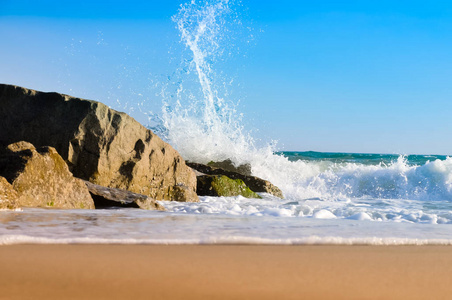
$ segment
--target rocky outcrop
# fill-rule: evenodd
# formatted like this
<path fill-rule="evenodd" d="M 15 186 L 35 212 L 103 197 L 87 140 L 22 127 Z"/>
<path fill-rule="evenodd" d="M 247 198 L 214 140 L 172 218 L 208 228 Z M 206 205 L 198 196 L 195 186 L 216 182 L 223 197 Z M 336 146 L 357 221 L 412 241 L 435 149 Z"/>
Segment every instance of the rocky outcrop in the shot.
<path fill-rule="evenodd" d="M 135 193 L 120 189 L 114 188 L 109 188 L 101 186 L 85 181 L 85 183 L 94 201 L 95 208 L 123 207 L 140 208 L 148 210 L 165 210 L 163 206 L 159 204 L 156 200 L 144 195 Z"/>
<path fill-rule="evenodd" d="M 43 207 L 66 208 L 94 208 L 94 204 L 87 188 L 82 180 L 73 177 L 65 162 L 53 147 L 47 147 L 35 148 L 32 144 L 25 142 L 19 142 L 10 145 L 0 151 L 0 176 L 4 177 L 11 185 L 14 190 L 17 194 L 17 205 L 23 207 Z"/>
<path fill-rule="evenodd" d="M 257 194 L 249 189 L 241 179 L 232 179 L 226 176 L 222 175 L 203 175 L 197 177 L 198 183 L 197 194 L 203 196 L 236 196 L 240 195 L 249 198 L 262 198 Z"/>
<path fill-rule="evenodd" d="M 158 200 L 199 201 L 196 194 L 196 176 L 191 168 L 187 167 L 181 156 L 169 145 L 125 113 L 118 112 L 99 102 L 81 99 L 57 93 L 44 93 L 15 86 L 0 84 L 0 143 L 8 144 L 23 140 L 29 141 L 37 147 L 46 146 L 53 146 L 65 160 L 74 176 L 105 187 L 118 188 L 145 195 Z"/>
<path fill-rule="evenodd" d="M 18 208 L 18 204 L 17 203 L 18 197 L 17 193 L 13 188 L 11 184 L 3 177 L 0 176 L 0 209 L 14 209 Z"/>
<path fill-rule="evenodd" d="M 242 164 L 238 166 L 235 166 L 231 160 L 227 159 L 219 162 L 216 162 L 212 161 L 207 164 L 208 166 L 220 168 L 227 171 L 238 173 L 243 175 L 250 176 L 252 175 L 251 170 L 251 165 L 249 164 Z"/>
<path fill-rule="evenodd" d="M 281 190 L 277 187 L 268 181 L 254 176 L 243 175 L 239 173 L 225 170 L 220 168 L 202 164 L 189 162 L 187 165 L 199 172 L 203 174 L 210 175 L 224 175 L 232 179 L 239 179 L 243 181 L 252 191 L 257 192 L 263 192 L 268 193 L 280 198 L 283 198 L 283 194 Z"/>

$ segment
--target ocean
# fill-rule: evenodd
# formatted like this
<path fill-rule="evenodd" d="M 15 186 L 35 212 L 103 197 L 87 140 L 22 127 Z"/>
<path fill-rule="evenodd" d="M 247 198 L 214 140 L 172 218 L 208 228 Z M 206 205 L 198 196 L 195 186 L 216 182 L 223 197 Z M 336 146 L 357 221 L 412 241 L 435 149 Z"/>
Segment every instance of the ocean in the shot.
<path fill-rule="evenodd" d="M 400 245 L 411 244 L 452 244 L 452 159 L 448 157 L 419 155 L 410 156 L 306 152 L 284 152 L 275 154 L 281 162 L 285 162 L 284 169 L 287 176 L 278 181 L 285 195 L 284 200 L 262 193 L 263 199 L 249 199 L 242 197 L 200 197 L 200 203 L 162 202 L 168 212 L 150 211 L 130 208 L 98 210 L 68 210 L 25 208 L 19 211 L 0 211 L 0 244 L 33 243 L 106 243 L 139 244 L 344 244 Z"/>
<path fill-rule="evenodd" d="M 148 211 L 130 208 L 98 210 L 68 210 L 25 208 L 19 211 L 0 211 L 0 244 L 31 243 L 109 243 L 132 244 L 237 244 L 389 244 L 393 245 L 416 244 L 452 244 L 452 158 L 442 155 L 367 154 L 351 153 L 283 152 L 272 141 L 260 146 L 245 127 L 240 107 L 225 89 L 231 81 L 220 70 L 216 70 L 217 62 L 224 63 L 223 55 L 231 53 L 238 39 L 231 27 L 236 28 L 241 24 L 239 6 L 228 0 L 192 1 L 182 5 L 172 19 L 180 33 L 180 43 L 185 52 L 175 73 L 155 85 L 162 100 L 162 111 L 149 113 L 150 119 L 148 126 L 177 150 L 186 160 L 203 163 L 229 159 L 236 165 L 249 164 L 254 175 L 268 180 L 280 188 L 286 198 L 281 199 L 262 193 L 262 199 L 249 199 L 242 197 L 200 197 L 200 203 L 160 202 L 168 211 Z"/>

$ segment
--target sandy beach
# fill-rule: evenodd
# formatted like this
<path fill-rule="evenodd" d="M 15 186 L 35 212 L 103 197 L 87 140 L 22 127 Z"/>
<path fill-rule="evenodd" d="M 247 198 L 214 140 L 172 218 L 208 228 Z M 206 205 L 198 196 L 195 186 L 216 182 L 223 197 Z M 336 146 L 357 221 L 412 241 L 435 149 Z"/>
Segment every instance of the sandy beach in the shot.
<path fill-rule="evenodd" d="M 428 299 L 448 299 L 452 291 L 452 248 L 445 246 L 306 246 L 190 245 L 179 246 L 151 245 L 14 245 L 0 247 L 0 299 Z"/>

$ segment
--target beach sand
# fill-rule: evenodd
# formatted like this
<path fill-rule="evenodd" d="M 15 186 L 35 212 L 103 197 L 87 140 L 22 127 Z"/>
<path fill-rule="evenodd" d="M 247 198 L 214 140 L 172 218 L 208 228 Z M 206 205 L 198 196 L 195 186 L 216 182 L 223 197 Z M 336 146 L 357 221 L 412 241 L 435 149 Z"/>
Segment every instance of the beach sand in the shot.
<path fill-rule="evenodd" d="M 452 295 L 452 247 L 442 246 L 284 246 L 240 245 L 184 245 L 180 246 L 150 245 L 13 245 L 0 247 L 0 299 L 450 299 Z"/>

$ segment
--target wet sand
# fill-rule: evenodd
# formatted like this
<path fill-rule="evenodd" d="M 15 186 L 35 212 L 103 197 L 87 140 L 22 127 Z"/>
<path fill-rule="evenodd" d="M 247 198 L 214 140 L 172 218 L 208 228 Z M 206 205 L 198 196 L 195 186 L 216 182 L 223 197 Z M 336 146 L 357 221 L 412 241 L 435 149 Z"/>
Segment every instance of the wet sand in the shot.
<path fill-rule="evenodd" d="M 175 246 L 153 245 L 15 245 L 0 247 L 0 299 L 450 299 L 452 292 L 452 247 L 444 246 L 269 246 L 227 245 Z"/>

